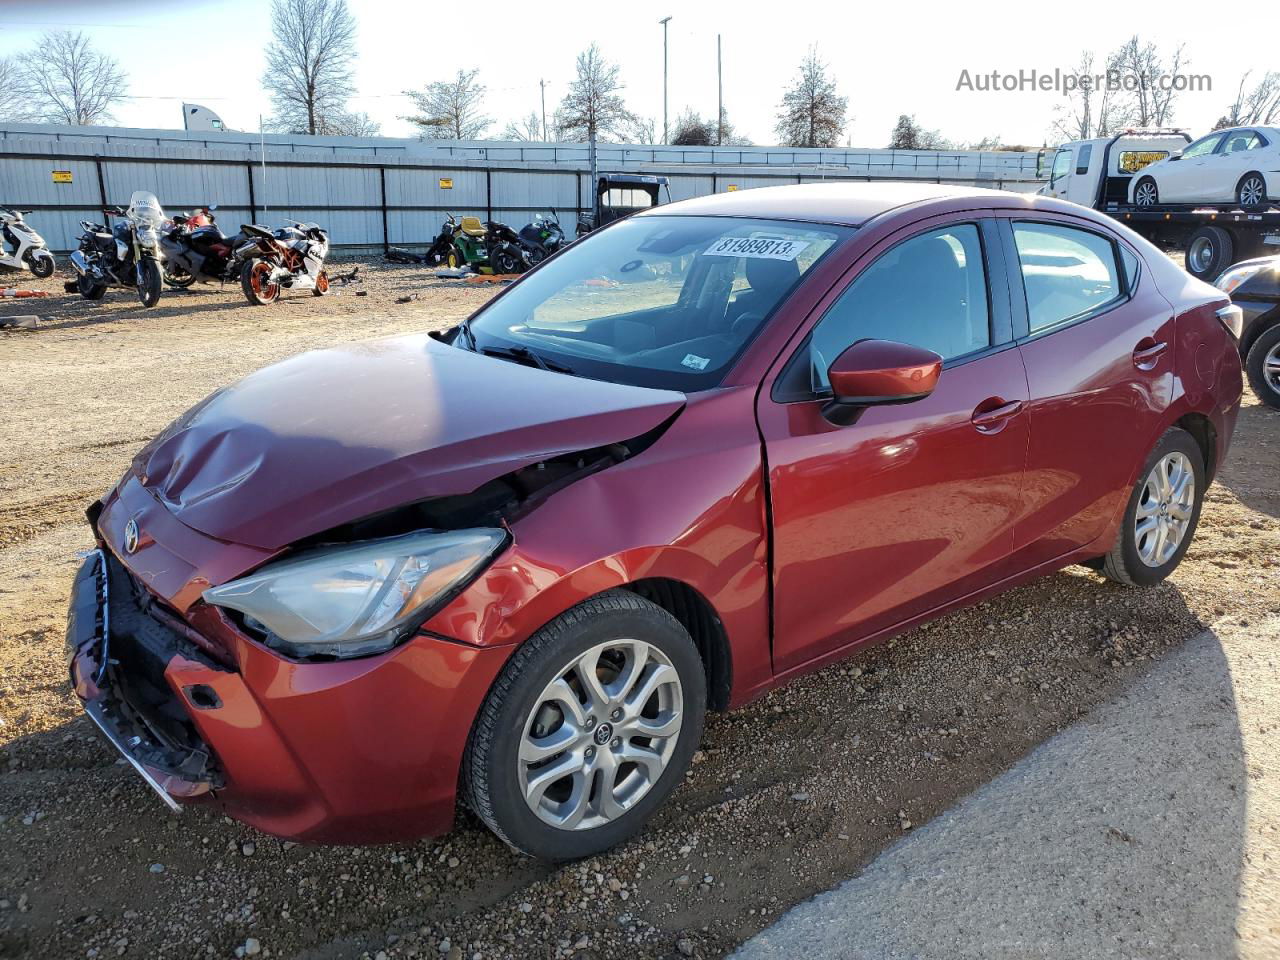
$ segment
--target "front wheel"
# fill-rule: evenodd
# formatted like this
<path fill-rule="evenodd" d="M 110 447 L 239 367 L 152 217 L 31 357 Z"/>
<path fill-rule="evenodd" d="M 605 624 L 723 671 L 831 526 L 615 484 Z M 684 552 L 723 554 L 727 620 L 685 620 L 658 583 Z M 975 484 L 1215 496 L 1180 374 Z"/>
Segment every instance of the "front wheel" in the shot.
<path fill-rule="evenodd" d="M 1192 541 L 1201 511 L 1206 484 L 1206 471 L 1202 451 L 1189 433 L 1179 428 L 1171 428 L 1164 433 L 1144 465 L 1126 508 L 1115 544 L 1103 559 L 1102 572 L 1111 579 L 1132 586 L 1151 586 L 1167 578 L 1178 565 Z"/>
<path fill-rule="evenodd" d="M 47 250 L 28 251 L 26 259 L 32 274 L 38 279 L 46 279 L 53 274 L 55 267 L 55 261 L 53 255 Z"/>
<path fill-rule="evenodd" d="M 451 246 L 446 255 L 445 264 L 450 269 L 457 269 L 465 266 L 467 261 L 459 248 L 455 246 Z"/>
<path fill-rule="evenodd" d="M 681 781 L 701 737 L 707 684 L 700 657 L 687 631 L 669 612 L 629 592 L 616 589 L 583 602 L 544 626 L 515 653 L 493 686 L 476 718 L 462 768 L 466 801 L 495 834 L 518 851 L 548 861 L 572 860 L 597 854 L 633 836 Z"/>
<path fill-rule="evenodd" d="M 518 273 L 522 271 L 522 262 L 515 252 L 508 246 L 503 246 L 494 250 L 490 256 L 491 265 L 495 274 L 505 275 Z"/>
<path fill-rule="evenodd" d="M 137 292 L 141 304 L 145 309 L 155 306 L 159 301 L 162 289 L 162 272 L 160 266 L 154 259 L 144 258 L 137 266 Z"/>
<path fill-rule="evenodd" d="M 1250 384 L 1259 400 L 1271 407 L 1280 409 L 1280 325 L 1276 325 L 1265 331 L 1253 342 L 1246 357 L 1245 366 Z"/>
<path fill-rule="evenodd" d="M 317 297 L 321 297 L 327 294 L 330 288 L 329 280 L 325 271 L 321 271 L 317 276 L 315 280 L 315 284 L 312 290 L 313 296 Z"/>
<path fill-rule="evenodd" d="M 272 265 L 265 260 L 251 260 L 243 266 L 241 273 L 241 283 L 243 292 L 250 303 L 254 305 L 270 305 L 279 298 L 280 290 L 279 284 L 271 281 Z"/>

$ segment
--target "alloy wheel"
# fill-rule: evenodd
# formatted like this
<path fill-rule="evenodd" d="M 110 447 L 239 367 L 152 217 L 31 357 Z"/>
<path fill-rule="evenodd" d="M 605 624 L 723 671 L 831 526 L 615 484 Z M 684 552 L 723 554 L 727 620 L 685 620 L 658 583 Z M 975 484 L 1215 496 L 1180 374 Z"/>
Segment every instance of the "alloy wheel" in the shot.
<path fill-rule="evenodd" d="M 1239 200 L 1243 206 L 1256 206 L 1263 202 L 1265 194 L 1265 185 L 1261 177 L 1253 174 L 1242 182 L 1239 189 Z"/>
<path fill-rule="evenodd" d="M 1161 458 L 1148 475 L 1135 513 L 1134 528 L 1136 549 L 1140 559 L 1147 567 L 1160 567 L 1169 561 L 1179 549 L 1186 535 L 1194 510 L 1196 490 L 1194 469 L 1188 455 L 1176 450 Z"/>
<path fill-rule="evenodd" d="M 1190 271 L 1197 276 L 1203 276 L 1208 270 L 1215 255 L 1214 244 L 1209 238 L 1202 236 L 1194 240 L 1187 251 L 1186 258 Z"/>
<path fill-rule="evenodd" d="M 1135 202 L 1137 206 L 1150 206 L 1157 203 L 1158 197 L 1156 185 L 1151 180 L 1146 180 L 1137 187 L 1135 194 Z"/>
<path fill-rule="evenodd" d="M 1262 369 L 1263 375 L 1269 386 L 1278 393 L 1280 393 L 1280 341 L 1263 357 Z"/>
<path fill-rule="evenodd" d="M 587 830 L 614 821 L 631 809 L 658 782 L 676 747 L 683 720 L 683 691 L 679 675 L 669 658 L 657 647 L 636 639 L 615 639 L 593 646 L 564 666 L 540 693 L 523 727 L 517 761 L 520 788 L 530 809 L 544 823 L 562 830 Z"/>

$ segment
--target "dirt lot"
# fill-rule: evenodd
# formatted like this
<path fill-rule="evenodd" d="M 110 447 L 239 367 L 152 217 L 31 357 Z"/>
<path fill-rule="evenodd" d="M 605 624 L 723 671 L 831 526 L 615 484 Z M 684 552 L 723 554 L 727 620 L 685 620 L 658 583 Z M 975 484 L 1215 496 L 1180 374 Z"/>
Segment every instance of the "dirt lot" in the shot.
<path fill-rule="evenodd" d="M 165 293 L 160 307 L 145 312 L 123 291 L 94 306 L 70 297 L 0 304 L 0 315 L 35 312 L 52 319 L 36 332 L 0 332 L 0 771 L 0 956 L 61 957 L 558 957 L 717 957 L 771 921 L 782 909 L 848 876 L 903 832 L 928 820 L 1048 737 L 1121 689 L 1171 647 L 1214 623 L 1245 624 L 1280 610 L 1280 416 L 1247 396 L 1231 458 L 1207 501 L 1196 544 L 1171 582 L 1150 591 L 1125 590 L 1082 569 L 1061 573 L 939 622 L 792 685 L 733 715 L 712 717 L 687 783 L 638 840 L 606 856 L 554 870 L 514 856 L 464 813 L 453 835 L 400 848 L 312 848 L 282 843 L 199 808 L 173 818 L 80 717 L 66 688 L 62 644 L 65 603 L 76 552 L 90 544 L 82 509 L 116 480 L 136 447 L 210 390 L 269 362 L 310 347 L 448 325 L 486 299 L 491 290 L 429 280 L 421 269 L 366 264 L 366 282 L 325 300 L 294 294 L 272 308 L 248 308 L 238 290 Z"/>

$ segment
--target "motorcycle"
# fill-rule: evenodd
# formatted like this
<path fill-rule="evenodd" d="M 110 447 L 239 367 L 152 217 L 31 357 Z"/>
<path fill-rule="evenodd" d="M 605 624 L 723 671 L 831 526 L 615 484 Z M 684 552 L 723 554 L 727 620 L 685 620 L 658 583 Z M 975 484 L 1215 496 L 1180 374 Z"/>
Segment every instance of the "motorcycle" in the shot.
<path fill-rule="evenodd" d="M 81 220 L 84 232 L 79 239 L 78 249 L 70 255 L 70 262 L 77 275 L 77 288 L 84 300 L 100 300 L 109 286 L 134 288 L 143 307 L 151 307 L 158 303 L 162 286 L 160 232 L 167 219 L 155 195 L 145 191 L 135 191 L 127 208 L 113 207 L 106 209 L 107 216 L 121 219 L 112 227 Z"/>
<path fill-rule="evenodd" d="M 258 225 L 243 225 L 242 230 L 248 240 L 233 252 L 242 260 L 241 283 L 246 297 L 253 305 L 267 305 L 276 301 L 282 289 L 310 289 L 314 296 L 323 296 L 329 290 L 329 280 L 323 268 L 329 247 L 328 233 L 315 223 L 296 223 L 272 231 Z"/>
<path fill-rule="evenodd" d="M 558 215 L 553 208 L 550 217 L 539 216 L 519 231 L 519 239 L 526 251 L 529 265 L 536 265 L 566 245 L 566 235 L 559 221 Z"/>
<path fill-rule="evenodd" d="M 161 246 L 165 258 L 164 281 L 171 286 L 186 289 L 198 281 L 223 283 L 237 280 L 243 268 L 243 260 L 236 252 L 250 239 L 243 228 L 233 236 L 226 236 L 216 224 L 215 205 L 200 208 L 192 215 L 183 214 L 174 217 L 169 228 L 161 234 Z"/>
<path fill-rule="evenodd" d="M 516 231 L 506 224 L 492 220 L 482 224 L 477 217 L 463 217 L 459 228 L 454 237 L 455 251 L 459 266 L 465 263 L 478 272 L 486 266 L 494 274 L 510 274 L 523 272 L 532 265 L 529 254 Z M 454 257 L 450 257 L 449 265 L 454 266 Z"/>
<path fill-rule="evenodd" d="M 30 271 L 36 278 L 47 279 L 55 270 L 55 261 L 43 238 L 23 220 L 23 215 L 34 211 L 28 210 L 19 210 L 0 206 L 0 237 L 4 238 L 0 246 L 0 266 Z"/>

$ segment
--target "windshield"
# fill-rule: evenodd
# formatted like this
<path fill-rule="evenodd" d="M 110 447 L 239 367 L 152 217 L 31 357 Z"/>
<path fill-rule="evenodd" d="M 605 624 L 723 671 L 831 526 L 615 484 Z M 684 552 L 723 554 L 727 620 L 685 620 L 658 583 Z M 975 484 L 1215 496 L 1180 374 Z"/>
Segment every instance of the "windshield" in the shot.
<path fill-rule="evenodd" d="M 852 228 L 808 223 L 717 217 L 637 216 L 586 238 L 526 277 L 475 316 L 469 325 L 478 351 L 530 351 L 549 364 L 588 378 L 688 391 L 714 387 L 762 325 L 809 269 L 840 241 L 852 234 Z"/>
<path fill-rule="evenodd" d="M 166 220 L 164 212 L 154 194 L 146 191 L 136 191 L 132 194 L 127 214 L 129 218 L 141 224 L 152 226 L 158 226 Z"/>

